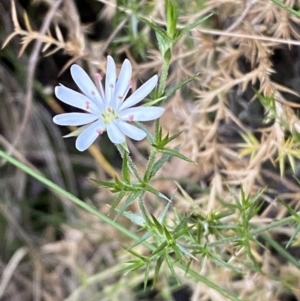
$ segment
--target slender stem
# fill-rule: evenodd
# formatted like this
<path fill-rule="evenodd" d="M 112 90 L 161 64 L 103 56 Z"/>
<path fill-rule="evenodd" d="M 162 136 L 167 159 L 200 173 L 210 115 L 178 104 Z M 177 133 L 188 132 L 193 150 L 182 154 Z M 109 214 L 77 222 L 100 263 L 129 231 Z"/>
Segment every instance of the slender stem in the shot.
<path fill-rule="evenodd" d="M 153 168 L 154 164 L 155 164 L 155 160 L 157 153 L 157 151 L 155 147 L 152 147 L 150 155 L 147 163 L 147 167 L 144 176 L 144 180 L 147 184 L 150 181 Z"/>
<path fill-rule="evenodd" d="M 170 63 L 170 59 L 166 60 L 167 59 L 163 59 L 163 62 L 161 76 L 159 86 L 158 92 L 160 97 L 164 94 L 167 80 L 169 67 Z"/>
<path fill-rule="evenodd" d="M 129 168 L 135 176 L 137 180 L 141 183 L 143 182 L 143 180 L 138 171 L 130 156 L 129 156 L 127 152 L 122 146 L 123 145 L 116 145 L 117 148 L 120 153 L 120 154 L 123 160 L 124 156 L 126 156 Z"/>
<path fill-rule="evenodd" d="M 137 180 L 141 183 L 143 182 L 143 180 L 138 171 L 134 163 L 133 162 L 131 157 L 127 154 L 127 158 L 129 167 L 134 174 Z"/>

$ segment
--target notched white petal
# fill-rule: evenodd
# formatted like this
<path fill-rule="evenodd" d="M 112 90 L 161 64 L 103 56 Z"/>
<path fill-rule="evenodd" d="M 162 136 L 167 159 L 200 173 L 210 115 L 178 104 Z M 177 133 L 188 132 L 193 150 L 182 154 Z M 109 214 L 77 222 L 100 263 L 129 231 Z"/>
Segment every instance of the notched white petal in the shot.
<path fill-rule="evenodd" d="M 78 65 L 75 64 L 71 66 L 71 74 L 73 79 L 82 92 L 87 96 L 93 101 L 96 103 L 99 102 L 103 102 L 103 101 L 95 85 L 91 79 L 85 71 Z"/>
<path fill-rule="evenodd" d="M 64 114 L 55 115 L 57 116 L 53 117 L 53 122 L 59 125 L 66 126 L 78 126 L 83 125 L 96 121 L 98 118 L 98 116 L 92 114 L 84 113 L 62 113 Z"/>
<path fill-rule="evenodd" d="M 118 127 L 121 132 L 125 135 L 135 140 L 139 141 L 145 138 L 146 137 L 146 133 L 140 129 L 128 123 L 121 121 L 120 120 L 117 124 Z"/>
<path fill-rule="evenodd" d="M 120 108 L 122 110 L 123 110 L 132 106 L 138 103 L 144 99 L 154 88 L 156 85 L 158 80 L 158 76 L 156 75 L 151 78 L 133 93 L 128 99 L 124 101 Z"/>
<path fill-rule="evenodd" d="M 160 117 L 164 113 L 165 109 L 161 107 L 137 107 L 133 108 L 129 108 L 124 110 L 120 112 L 120 119 L 124 121 L 147 121 L 154 120 Z"/>

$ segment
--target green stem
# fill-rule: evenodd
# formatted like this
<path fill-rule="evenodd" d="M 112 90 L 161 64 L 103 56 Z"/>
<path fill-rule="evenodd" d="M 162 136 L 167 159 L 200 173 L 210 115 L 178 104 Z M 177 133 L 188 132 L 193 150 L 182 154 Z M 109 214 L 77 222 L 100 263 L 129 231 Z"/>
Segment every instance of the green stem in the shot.
<path fill-rule="evenodd" d="M 124 156 L 126 156 L 129 168 L 135 176 L 137 180 L 141 183 L 143 182 L 143 180 L 138 171 L 136 167 L 131 158 L 127 152 L 122 146 L 118 145 L 116 145 L 116 146 L 120 153 L 122 158 L 124 158 Z"/>
<path fill-rule="evenodd" d="M 155 160 L 157 153 L 157 152 L 156 148 L 153 147 L 150 154 L 147 164 L 146 170 L 144 176 L 144 183 L 145 181 L 148 185 L 149 180 L 150 181 L 153 168 L 154 164 L 155 164 Z"/>
<path fill-rule="evenodd" d="M 140 196 L 139 197 L 139 207 L 142 214 L 145 219 L 146 223 L 149 219 L 148 215 L 147 210 L 144 203 L 144 194 L 146 193 L 144 193 Z"/>
<path fill-rule="evenodd" d="M 167 60 L 163 58 L 163 63 L 162 68 L 161 75 L 160 79 L 158 93 L 160 98 L 163 94 L 164 94 L 167 80 L 169 67 L 170 63 L 170 59 Z"/>

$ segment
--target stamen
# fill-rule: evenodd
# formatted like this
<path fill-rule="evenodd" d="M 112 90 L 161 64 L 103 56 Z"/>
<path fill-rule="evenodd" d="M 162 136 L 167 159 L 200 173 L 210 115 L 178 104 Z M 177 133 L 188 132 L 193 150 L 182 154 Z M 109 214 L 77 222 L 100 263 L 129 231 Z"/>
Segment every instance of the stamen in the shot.
<path fill-rule="evenodd" d="M 101 129 L 97 129 L 97 133 L 100 135 L 102 135 L 104 131 Z"/>
<path fill-rule="evenodd" d="M 124 95 L 121 96 L 120 94 L 118 97 L 120 100 L 121 101 L 123 101 L 128 93 L 129 91 L 129 89 L 131 89 L 133 85 L 132 80 L 130 80 L 127 88 L 124 94 Z"/>
<path fill-rule="evenodd" d="M 102 77 L 100 73 L 96 73 L 95 76 L 98 81 L 101 81 L 102 79 Z"/>
<path fill-rule="evenodd" d="M 104 90 L 102 85 L 102 81 L 101 83 L 103 77 L 102 77 L 100 73 L 96 73 L 95 76 L 95 77 L 98 82 L 99 89 L 100 95 L 100 96 L 104 102 L 105 97 L 104 94 Z"/>
<path fill-rule="evenodd" d="M 134 115 L 129 115 L 128 120 L 130 122 L 132 122 L 134 119 Z"/>
<path fill-rule="evenodd" d="M 86 102 L 86 106 L 85 108 L 88 112 L 90 109 L 90 104 L 87 100 Z"/>

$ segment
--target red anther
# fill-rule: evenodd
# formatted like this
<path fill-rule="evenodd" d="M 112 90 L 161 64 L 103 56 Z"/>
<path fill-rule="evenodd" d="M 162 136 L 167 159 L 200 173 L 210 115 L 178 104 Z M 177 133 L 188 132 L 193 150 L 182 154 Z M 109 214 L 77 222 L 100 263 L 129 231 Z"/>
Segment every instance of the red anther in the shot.
<path fill-rule="evenodd" d="M 112 112 L 112 108 L 108 107 L 107 110 L 110 114 Z"/>
<path fill-rule="evenodd" d="M 91 91 L 91 95 L 95 95 L 96 94 L 95 91 Z"/>
<path fill-rule="evenodd" d="M 134 118 L 134 115 L 129 115 L 128 120 L 130 122 L 132 122 Z"/>
<path fill-rule="evenodd" d="M 121 100 L 124 98 L 122 97 L 124 96 L 120 95 L 117 97 Z"/>
<path fill-rule="evenodd" d="M 101 129 L 97 129 L 97 133 L 100 135 L 104 134 L 103 133 L 103 130 Z"/>
<path fill-rule="evenodd" d="M 101 81 L 102 79 L 102 77 L 100 73 L 96 73 L 95 76 L 97 80 Z"/>
<path fill-rule="evenodd" d="M 114 85 L 112 84 L 109 85 L 110 88 L 114 88 Z"/>
<path fill-rule="evenodd" d="M 90 109 L 90 104 L 87 100 L 86 102 L 86 106 L 85 109 L 88 110 Z"/>
<path fill-rule="evenodd" d="M 131 79 L 129 82 L 129 88 L 132 88 L 133 87 L 133 83 Z"/>

